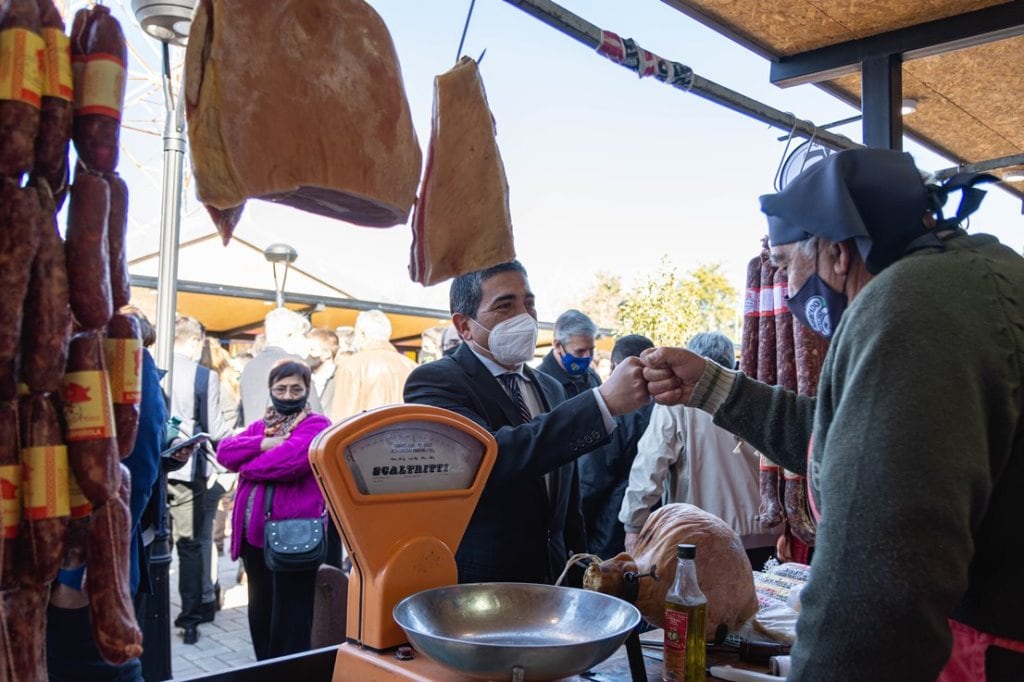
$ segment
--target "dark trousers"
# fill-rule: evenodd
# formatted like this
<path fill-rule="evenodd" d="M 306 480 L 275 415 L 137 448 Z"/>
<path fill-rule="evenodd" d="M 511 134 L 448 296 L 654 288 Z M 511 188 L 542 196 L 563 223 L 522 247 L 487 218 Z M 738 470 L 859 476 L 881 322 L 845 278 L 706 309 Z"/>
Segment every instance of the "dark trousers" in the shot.
<path fill-rule="evenodd" d="M 142 682 L 141 664 L 138 658 L 121 665 L 117 666 L 107 663 L 100 654 L 94 642 L 89 607 L 66 609 L 49 606 L 47 612 L 46 650 L 49 682 Z"/>
<path fill-rule="evenodd" d="M 178 554 L 179 592 L 181 603 L 181 613 L 175 620 L 175 626 L 182 627 L 199 624 L 203 614 L 204 591 L 209 593 L 209 602 L 213 603 L 212 573 L 213 545 L 213 525 L 217 503 L 224 489 L 216 484 L 207 490 L 204 482 L 192 484 L 172 481 L 168 487 L 173 498 L 169 501 L 172 524 L 172 535 Z"/>
<path fill-rule="evenodd" d="M 316 570 L 289 572 L 272 572 L 266 567 L 262 548 L 254 547 L 243 541 L 241 554 L 248 580 L 248 621 L 256 658 L 261 660 L 310 650 Z"/>

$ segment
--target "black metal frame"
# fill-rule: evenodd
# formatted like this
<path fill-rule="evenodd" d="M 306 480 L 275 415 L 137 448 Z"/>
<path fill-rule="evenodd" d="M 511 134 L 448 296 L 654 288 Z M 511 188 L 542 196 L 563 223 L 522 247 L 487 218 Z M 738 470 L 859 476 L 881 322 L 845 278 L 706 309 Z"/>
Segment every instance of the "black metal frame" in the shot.
<path fill-rule="evenodd" d="M 811 82 L 819 82 L 856 72 L 861 64 L 871 58 L 901 55 L 905 61 L 938 54 L 1024 34 L 1024 0 L 1014 0 L 1006 3 L 863 38 L 783 57 L 775 55 L 771 66 L 770 81 L 774 84 L 784 87 Z"/>

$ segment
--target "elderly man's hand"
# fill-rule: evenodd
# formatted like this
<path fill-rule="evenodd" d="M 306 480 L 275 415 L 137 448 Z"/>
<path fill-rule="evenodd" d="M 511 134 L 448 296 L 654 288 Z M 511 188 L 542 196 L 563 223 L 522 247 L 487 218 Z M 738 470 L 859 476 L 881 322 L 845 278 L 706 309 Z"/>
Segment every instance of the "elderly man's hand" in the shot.
<path fill-rule="evenodd" d="M 641 356 L 644 367 L 643 373 L 651 396 L 659 403 L 668 405 L 685 404 L 689 401 L 694 386 L 702 375 L 706 366 L 706 359 L 683 348 L 661 347 L 644 351 Z"/>
<path fill-rule="evenodd" d="M 619 363 L 608 378 L 598 389 L 612 416 L 616 416 L 628 413 L 649 403 L 650 399 L 646 382 L 643 375 L 644 369 L 639 359 L 635 357 L 630 357 Z"/>

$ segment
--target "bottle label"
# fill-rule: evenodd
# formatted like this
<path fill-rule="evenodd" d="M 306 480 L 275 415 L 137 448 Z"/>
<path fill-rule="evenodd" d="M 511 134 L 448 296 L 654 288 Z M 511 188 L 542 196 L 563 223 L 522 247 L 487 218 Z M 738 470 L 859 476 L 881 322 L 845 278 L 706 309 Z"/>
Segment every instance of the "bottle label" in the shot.
<path fill-rule="evenodd" d="M 116 437 L 110 391 L 105 371 L 91 370 L 90 371 L 70 372 L 65 375 L 62 393 L 67 430 L 67 442 L 73 442 Z"/>
<path fill-rule="evenodd" d="M 109 338 L 104 341 L 105 359 L 110 382 L 113 402 L 119 404 L 139 404 L 141 400 L 141 391 L 142 377 L 141 373 L 142 355 L 142 345 L 140 339 L 131 339 Z"/>
<path fill-rule="evenodd" d="M 667 609 L 665 613 L 664 636 L 664 645 L 666 649 L 671 649 L 679 652 L 685 655 L 688 626 L 688 615 L 686 611 L 678 611 Z"/>
<path fill-rule="evenodd" d="M 58 445 L 23 448 L 21 452 L 23 485 L 23 498 L 24 519 L 35 520 L 69 516 L 68 461 L 67 446 Z"/>
<path fill-rule="evenodd" d="M 42 28 L 46 51 L 45 71 L 42 86 L 42 96 L 56 97 L 68 101 L 73 101 L 73 90 L 70 49 L 70 40 L 62 31 L 56 28 Z"/>
<path fill-rule="evenodd" d="M 18 101 L 39 108 L 41 104 L 42 82 L 42 71 L 45 65 L 45 45 L 42 37 L 26 29 L 12 28 L 0 32 L 0 99 Z"/>
<path fill-rule="evenodd" d="M 17 537 L 21 520 L 22 505 L 21 500 L 21 477 L 22 469 L 19 464 L 0 466 L 0 519 L 2 523 L 0 534 L 4 539 L 11 539 Z"/>

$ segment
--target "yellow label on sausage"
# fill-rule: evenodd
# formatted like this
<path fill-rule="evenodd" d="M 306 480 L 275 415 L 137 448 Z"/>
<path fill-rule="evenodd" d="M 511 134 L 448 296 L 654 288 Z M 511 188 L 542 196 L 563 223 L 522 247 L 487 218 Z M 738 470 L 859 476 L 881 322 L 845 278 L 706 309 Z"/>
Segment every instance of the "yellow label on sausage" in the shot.
<path fill-rule="evenodd" d="M 124 63 L 112 55 L 99 53 L 88 55 L 76 55 L 71 59 L 81 68 L 75 70 L 74 102 L 75 113 L 79 115 L 98 114 L 105 115 L 120 120 L 123 107 L 126 84 L 126 71 Z"/>
<path fill-rule="evenodd" d="M 71 518 L 76 519 L 86 517 L 90 515 L 92 511 L 92 505 L 81 489 L 80 485 L 72 472 L 67 476 L 69 493 L 69 509 Z"/>
<path fill-rule="evenodd" d="M 141 373 L 142 359 L 142 344 L 140 339 L 129 339 L 109 338 L 104 340 L 104 348 L 106 363 L 112 395 L 112 402 L 120 404 L 139 404 L 141 400 L 141 393 L 142 377 Z"/>
<path fill-rule="evenodd" d="M 22 469 L 19 464 L 0 466 L 0 532 L 3 538 L 9 539 L 17 537 L 20 524 L 22 507 L 21 500 L 21 479 Z"/>
<path fill-rule="evenodd" d="M 70 512 L 69 499 L 69 469 L 67 448 L 63 445 L 55 445 L 21 449 L 23 492 L 23 507 L 24 519 L 35 520 L 67 516 Z"/>
<path fill-rule="evenodd" d="M 66 373 L 63 381 L 62 394 L 67 431 L 67 442 L 73 442 L 115 437 L 111 396 L 106 373 L 98 370 Z"/>
<path fill-rule="evenodd" d="M 11 28 L 0 32 L 0 99 L 19 101 L 39 108 L 41 103 L 42 83 L 42 74 L 45 64 L 45 45 L 42 36 L 25 29 Z"/>
<path fill-rule="evenodd" d="M 59 98 L 69 101 L 73 101 L 73 81 L 71 65 L 70 42 L 69 37 L 58 28 L 42 28 L 42 35 L 45 46 L 45 71 L 42 81 L 42 95 Z"/>

